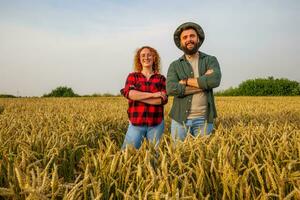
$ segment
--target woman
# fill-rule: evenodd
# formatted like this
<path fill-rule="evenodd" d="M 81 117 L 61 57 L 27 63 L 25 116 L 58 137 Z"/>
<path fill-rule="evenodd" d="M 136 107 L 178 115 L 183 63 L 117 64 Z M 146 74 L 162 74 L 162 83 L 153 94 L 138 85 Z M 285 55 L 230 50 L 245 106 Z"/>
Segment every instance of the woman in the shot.
<path fill-rule="evenodd" d="M 160 74 L 160 56 L 154 48 L 147 46 L 142 46 L 136 53 L 134 59 L 134 72 L 130 73 L 127 78 L 124 89 L 120 92 L 128 99 L 129 105 L 128 111 L 127 111 L 129 119 L 129 126 L 122 147 L 123 150 L 128 145 L 132 145 L 138 149 L 141 145 L 144 138 L 151 142 L 155 142 L 155 146 L 157 146 L 164 130 L 164 110 L 163 105 L 167 103 L 166 86 L 166 80 L 164 76 Z"/>

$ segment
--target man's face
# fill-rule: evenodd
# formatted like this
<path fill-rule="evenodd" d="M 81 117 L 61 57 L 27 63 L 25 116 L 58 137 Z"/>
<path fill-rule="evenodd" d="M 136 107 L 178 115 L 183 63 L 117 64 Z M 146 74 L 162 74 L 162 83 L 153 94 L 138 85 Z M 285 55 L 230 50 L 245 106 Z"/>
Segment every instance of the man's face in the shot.
<path fill-rule="evenodd" d="M 182 49 L 183 50 L 185 54 L 189 55 L 193 55 L 194 54 L 198 51 L 199 47 L 199 38 L 196 31 L 193 29 L 189 29 L 182 31 L 182 32 L 180 36 L 180 41 Z"/>

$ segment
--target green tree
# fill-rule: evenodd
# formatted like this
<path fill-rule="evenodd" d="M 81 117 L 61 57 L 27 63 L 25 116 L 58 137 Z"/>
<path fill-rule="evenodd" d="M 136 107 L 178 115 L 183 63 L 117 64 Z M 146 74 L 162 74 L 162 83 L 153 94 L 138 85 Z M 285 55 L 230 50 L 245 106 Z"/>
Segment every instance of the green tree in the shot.
<path fill-rule="evenodd" d="M 43 97 L 76 97 L 80 96 L 78 94 L 74 93 L 73 89 L 65 86 L 60 86 L 53 90 L 48 94 L 43 95 Z"/>
<path fill-rule="evenodd" d="M 271 76 L 272 77 L 264 78 L 250 79 L 243 82 L 236 88 L 230 88 L 224 91 L 223 91 L 216 93 L 217 95 L 222 96 L 295 96 L 300 95 L 300 86 L 299 82 L 295 81 L 293 81 L 283 78 L 279 79 L 275 79 Z"/>
<path fill-rule="evenodd" d="M 8 94 L 0 94 L 0 98 L 16 98 L 16 96 Z"/>

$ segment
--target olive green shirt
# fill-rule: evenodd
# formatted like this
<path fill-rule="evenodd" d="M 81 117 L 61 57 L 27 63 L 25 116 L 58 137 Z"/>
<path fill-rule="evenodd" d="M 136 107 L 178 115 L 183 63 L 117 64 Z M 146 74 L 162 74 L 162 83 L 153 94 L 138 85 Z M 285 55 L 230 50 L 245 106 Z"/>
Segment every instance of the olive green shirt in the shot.
<path fill-rule="evenodd" d="M 194 73 L 192 67 L 183 54 L 179 59 L 172 62 L 169 67 L 167 75 L 167 82 L 166 84 L 167 94 L 174 97 L 173 104 L 169 115 L 173 119 L 178 122 L 182 124 L 186 121 L 190 111 L 193 95 L 185 95 L 185 85 L 179 83 L 179 81 L 185 79 L 190 78 L 194 78 Z M 198 81 L 199 88 L 204 90 L 207 95 L 207 114 L 206 118 L 209 123 L 212 123 L 217 116 L 213 93 L 213 88 L 220 86 L 221 76 L 221 71 L 216 57 L 208 55 L 202 52 L 198 52 L 200 53 L 198 65 L 199 74 Z M 208 69 L 212 69 L 213 73 L 208 75 L 204 75 Z"/>

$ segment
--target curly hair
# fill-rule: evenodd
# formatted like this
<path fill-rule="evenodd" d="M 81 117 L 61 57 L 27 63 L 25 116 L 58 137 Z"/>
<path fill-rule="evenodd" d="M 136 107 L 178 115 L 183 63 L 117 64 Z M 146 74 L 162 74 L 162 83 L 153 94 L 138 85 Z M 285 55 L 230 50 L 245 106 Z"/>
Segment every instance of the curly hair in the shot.
<path fill-rule="evenodd" d="M 158 53 L 154 48 L 147 46 L 143 46 L 137 50 L 135 55 L 134 58 L 134 71 L 137 72 L 141 72 L 143 67 L 140 61 L 140 54 L 142 50 L 146 48 L 150 50 L 150 51 L 153 55 L 153 64 L 152 69 L 154 73 L 160 73 L 160 57 Z"/>

